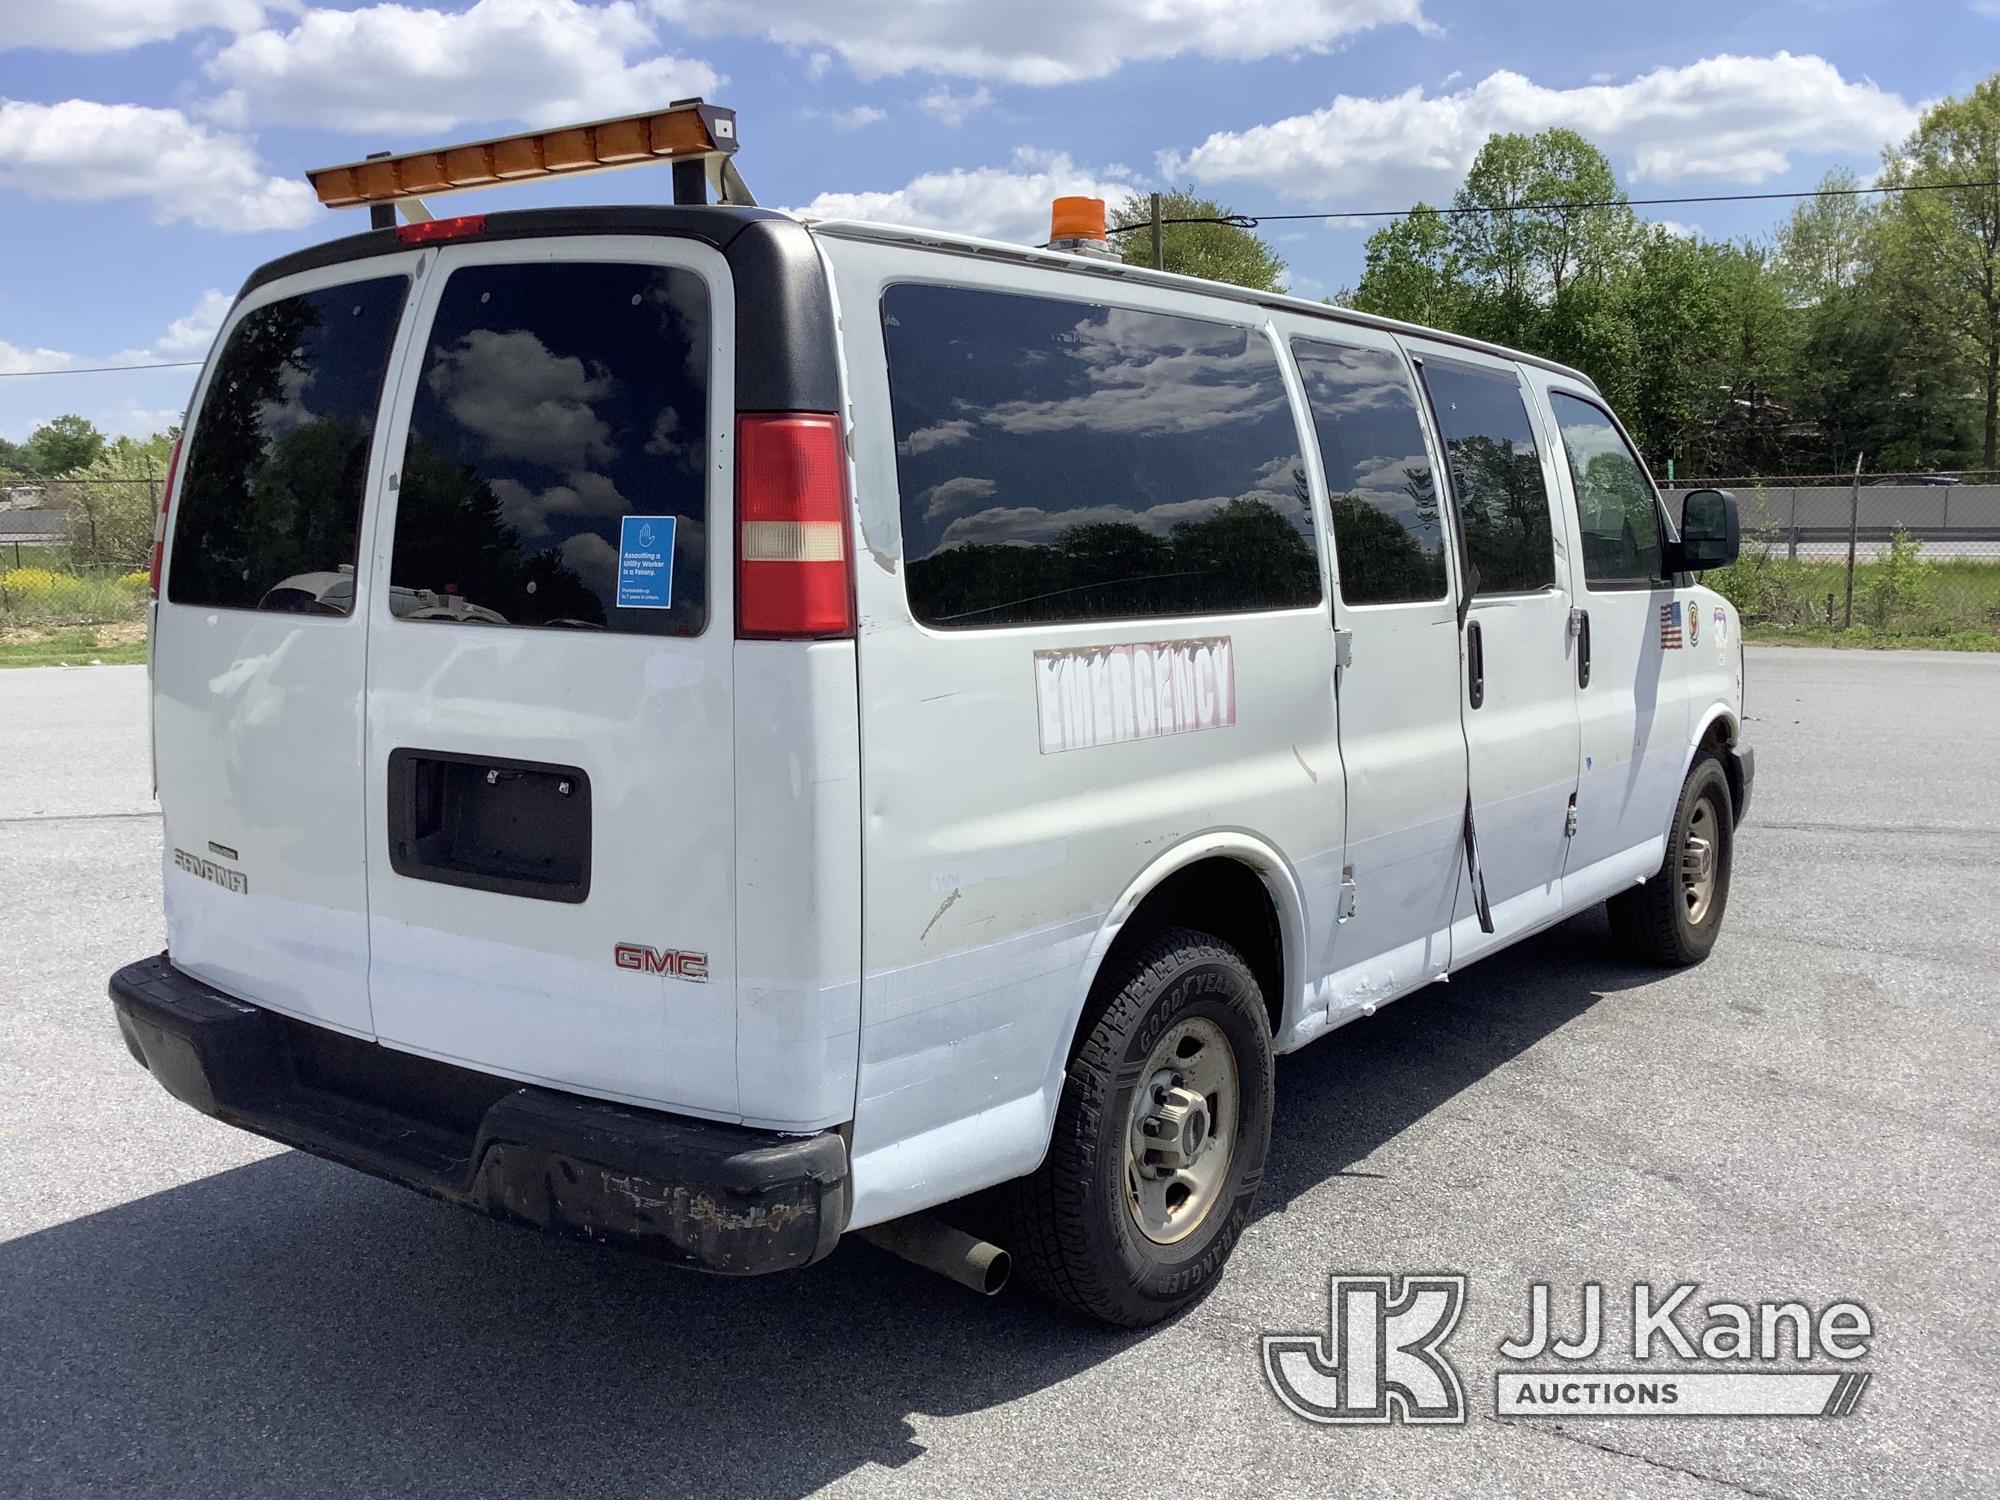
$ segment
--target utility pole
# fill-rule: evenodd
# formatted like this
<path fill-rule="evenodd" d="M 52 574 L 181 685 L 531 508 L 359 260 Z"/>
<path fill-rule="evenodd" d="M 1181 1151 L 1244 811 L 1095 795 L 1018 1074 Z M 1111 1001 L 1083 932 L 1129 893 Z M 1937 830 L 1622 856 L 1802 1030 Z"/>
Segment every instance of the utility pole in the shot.
<path fill-rule="evenodd" d="M 1152 265 L 1157 270 L 1164 270 L 1162 207 L 1162 195 L 1157 191 L 1150 194 L 1151 225 L 1150 229 L 1151 241 Z"/>
<path fill-rule="evenodd" d="M 1845 607 L 1843 629 L 1851 628 L 1853 609 L 1854 579 L 1856 563 L 1858 520 L 1859 480 L 1864 454 L 1857 453 L 1850 495 L 1850 520 L 1847 551 Z"/>

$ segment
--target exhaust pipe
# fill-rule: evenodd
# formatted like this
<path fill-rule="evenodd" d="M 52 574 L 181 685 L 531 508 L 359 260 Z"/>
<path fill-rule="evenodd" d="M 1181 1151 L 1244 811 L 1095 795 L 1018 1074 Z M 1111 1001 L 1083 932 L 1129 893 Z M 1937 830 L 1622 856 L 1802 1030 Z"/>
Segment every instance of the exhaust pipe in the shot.
<path fill-rule="evenodd" d="M 927 1215 L 916 1215 L 858 1230 L 864 1240 L 911 1263 L 940 1274 L 985 1296 L 995 1295 L 1004 1287 L 1011 1273 L 1011 1258 L 1005 1249 L 968 1234 Z"/>

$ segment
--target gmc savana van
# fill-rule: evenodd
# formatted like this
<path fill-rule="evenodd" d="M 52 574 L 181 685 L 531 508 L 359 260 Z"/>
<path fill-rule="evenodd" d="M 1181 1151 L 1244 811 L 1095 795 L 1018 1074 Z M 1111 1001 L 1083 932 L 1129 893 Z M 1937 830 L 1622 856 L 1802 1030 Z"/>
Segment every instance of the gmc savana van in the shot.
<path fill-rule="evenodd" d="M 373 230 L 279 259 L 249 278 L 200 377 L 164 520 L 151 663 L 169 948 L 110 981 L 124 1040 L 173 1095 L 222 1120 L 489 1214 L 730 1273 L 798 1267 L 871 1230 L 1001 1184 L 1002 1242 L 1047 1296 L 1115 1324 L 1156 1321 L 1208 1290 L 1249 1218 L 1269 1146 L 1274 1058 L 1600 901 L 1632 954 L 1663 965 L 1698 962 L 1717 938 L 1751 779 L 1737 614 L 1693 576 L 1735 556 L 1735 502 L 1698 491 L 1674 525 L 1618 419 L 1577 371 L 1448 335 L 1075 254 L 736 206 L 534 210 Z"/>

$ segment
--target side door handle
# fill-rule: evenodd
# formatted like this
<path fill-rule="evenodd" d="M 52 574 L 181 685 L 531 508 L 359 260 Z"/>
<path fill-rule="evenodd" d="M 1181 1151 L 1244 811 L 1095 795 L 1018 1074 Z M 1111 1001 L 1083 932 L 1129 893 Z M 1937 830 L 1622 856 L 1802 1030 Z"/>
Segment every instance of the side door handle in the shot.
<path fill-rule="evenodd" d="M 1479 621 L 1467 622 L 1466 631 L 1469 706 L 1475 710 L 1482 706 L 1484 697 L 1484 667 L 1483 638 Z"/>
<path fill-rule="evenodd" d="M 1587 610 L 1573 609 L 1571 613 L 1572 632 L 1577 640 L 1577 675 L 1579 688 L 1586 688 L 1590 685 L 1591 669 L 1591 642 L 1590 617 Z"/>

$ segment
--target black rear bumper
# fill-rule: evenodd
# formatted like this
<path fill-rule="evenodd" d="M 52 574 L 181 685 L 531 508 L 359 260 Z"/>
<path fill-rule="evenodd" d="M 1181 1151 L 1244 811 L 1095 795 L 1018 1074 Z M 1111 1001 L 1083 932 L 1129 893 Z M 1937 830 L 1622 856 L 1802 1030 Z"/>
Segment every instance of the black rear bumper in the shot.
<path fill-rule="evenodd" d="M 848 1204 L 847 1153 L 839 1134 L 789 1136 L 667 1115 L 518 1083 L 352 1039 L 222 995 L 174 967 L 164 954 L 119 969 L 108 987 L 129 1050 L 173 1096 L 217 1119 L 493 1217 L 613 1245 L 717 1273 L 755 1274 L 805 1265 L 831 1252 L 845 1226 Z"/>

